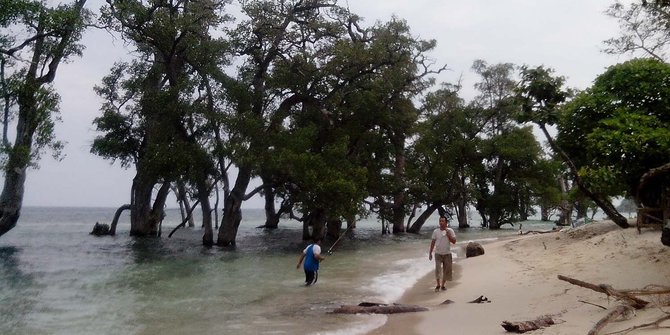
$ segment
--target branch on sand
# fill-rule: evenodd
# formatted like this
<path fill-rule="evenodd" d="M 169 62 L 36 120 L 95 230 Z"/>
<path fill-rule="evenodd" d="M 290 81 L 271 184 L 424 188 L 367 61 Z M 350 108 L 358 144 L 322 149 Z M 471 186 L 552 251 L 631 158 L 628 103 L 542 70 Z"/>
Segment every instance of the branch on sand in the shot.
<path fill-rule="evenodd" d="M 622 318 L 626 318 L 634 315 L 634 310 L 644 308 L 651 303 L 636 296 L 654 296 L 658 297 L 657 302 L 653 305 L 664 306 L 668 306 L 670 302 L 663 302 L 661 298 L 670 294 L 670 288 L 657 285 L 653 285 L 641 290 L 615 290 L 611 285 L 603 284 L 596 285 L 564 276 L 558 274 L 558 279 L 569 282 L 569 283 L 596 291 L 615 298 L 623 303 L 612 310 L 595 324 L 592 329 L 588 332 L 588 335 L 597 335 L 609 322 Z M 660 323 L 670 319 L 670 315 L 666 315 L 654 322 L 633 327 L 618 332 L 610 333 L 613 334 L 626 333 L 636 329 L 645 328 L 653 326 L 657 328 L 670 328 L 670 327 L 661 327 Z"/>
<path fill-rule="evenodd" d="M 670 329 L 670 327 L 666 326 L 662 326 L 660 325 L 662 322 L 670 320 L 670 315 L 666 315 L 653 322 L 643 324 L 631 327 L 620 331 L 609 333 L 607 334 L 609 335 L 620 334 L 626 334 L 634 330 L 639 329 L 647 328 L 662 329 Z"/>
<path fill-rule="evenodd" d="M 632 314 L 633 310 L 633 306 L 623 304 L 618 306 L 614 309 L 610 311 L 607 315 L 598 321 L 586 335 L 596 335 L 610 322 L 618 319 L 623 317 L 627 317 Z"/>
<path fill-rule="evenodd" d="M 542 316 L 535 320 L 514 322 L 503 321 L 501 325 L 506 331 L 516 333 L 523 333 L 547 327 L 556 323 L 550 316 Z"/>
<path fill-rule="evenodd" d="M 572 284 L 593 290 L 597 292 L 603 293 L 623 301 L 636 309 L 640 309 L 645 307 L 649 302 L 638 298 L 632 294 L 624 291 L 617 290 L 611 287 L 611 285 L 605 284 L 601 284 L 597 285 L 589 283 L 579 280 L 560 275 L 558 275 L 558 279 L 561 280 L 566 281 Z"/>

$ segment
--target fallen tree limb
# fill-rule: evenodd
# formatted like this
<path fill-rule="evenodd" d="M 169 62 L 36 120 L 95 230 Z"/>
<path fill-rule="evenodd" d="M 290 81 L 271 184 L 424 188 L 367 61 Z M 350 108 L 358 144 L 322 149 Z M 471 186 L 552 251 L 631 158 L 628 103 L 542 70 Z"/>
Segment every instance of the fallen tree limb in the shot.
<path fill-rule="evenodd" d="M 506 331 L 516 333 L 523 333 L 547 327 L 555 324 L 554 320 L 548 316 L 544 316 L 535 320 L 515 322 L 503 321 L 501 325 Z"/>
<path fill-rule="evenodd" d="M 669 329 L 670 327 L 666 327 L 660 326 L 661 323 L 665 321 L 670 320 L 670 315 L 665 315 L 665 316 L 653 322 L 643 324 L 631 327 L 620 331 L 609 333 L 607 334 L 610 335 L 618 334 L 625 333 L 623 334 L 630 332 L 634 330 L 639 329 L 650 327 L 652 327 L 660 329 Z"/>
<path fill-rule="evenodd" d="M 642 289 L 619 290 L 621 292 L 637 296 L 642 295 L 670 295 L 670 287 L 658 285 L 649 285 Z"/>
<path fill-rule="evenodd" d="M 619 299 L 624 301 L 636 309 L 640 309 L 644 307 L 650 303 L 625 292 L 613 289 L 610 285 L 604 284 L 597 285 L 589 283 L 579 280 L 567 277 L 562 275 L 558 275 L 558 279 L 561 280 L 566 281 L 572 284 L 593 290 L 597 292 L 603 293 L 608 296 L 612 296 Z"/>
<path fill-rule="evenodd" d="M 341 314 L 391 314 L 413 312 L 427 311 L 428 308 L 416 305 L 390 304 L 371 303 L 367 302 L 363 302 L 358 305 L 343 305 L 340 307 L 335 309 L 332 313 Z"/>
<path fill-rule="evenodd" d="M 632 307 L 627 305 L 618 305 L 615 309 L 611 311 L 596 323 L 593 327 L 587 334 L 590 335 L 596 335 L 610 322 L 617 319 L 622 316 L 626 314 L 627 312 L 631 311 Z"/>

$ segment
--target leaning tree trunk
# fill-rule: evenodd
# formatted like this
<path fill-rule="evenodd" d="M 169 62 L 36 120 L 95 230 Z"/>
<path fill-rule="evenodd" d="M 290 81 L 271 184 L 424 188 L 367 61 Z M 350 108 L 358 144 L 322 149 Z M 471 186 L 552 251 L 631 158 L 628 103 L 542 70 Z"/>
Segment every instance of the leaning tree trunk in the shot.
<path fill-rule="evenodd" d="M 182 221 L 186 219 L 186 213 L 191 210 L 191 206 L 190 202 L 188 198 L 188 193 L 185 186 L 183 181 L 179 181 L 175 184 L 177 184 L 175 193 L 177 196 L 177 200 L 180 207 L 180 212 L 182 217 Z M 195 227 L 195 222 L 194 224 L 193 216 L 188 216 L 188 227 Z"/>
<path fill-rule="evenodd" d="M 417 234 L 419 233 L 421 228 L 425 223 L 427 220 L 441 205 L 437 203 L 433 204 L 431 204 L 417 219 L 411 226 L 408 230 L 409 233 L 413 233 Z"/>
<path fill-rule="evenodd" d="M 33 137 L 37 127 L 37 122 L 34 115 L 37 103 L 35 97 L 38 85 L 33 78 L 26 85 L 19 96 L 19 116 L 17 122 L 17 131 L 15 143 L 8 153 L 8 160 L 6 164 L 4 176 L 5 178 L 2 192 L 0 195 L 0 237 L 4 234 L 16 226 L 20 215 L 24 194 L 27 169 L 30 161 L 29 156 L 32 149 L 33 141 Z"/>
<path fill-rule="evenodd" d="M 579 175 L 576 167 L 572 161 L 562 149 L 557 146 L 548 132 L 544 124 L 539 125 L 552 149 L 560 155 L 565 163 L 569 166 L 576 184 L 583 193 L 594 201 L 614 223 L 623 228 L 629 228 L 628 220 L 624 216 L 619 213 L 609 200 L 608 200 L 602 195 L 591 191 L 585 184 Z"/>
<path fill-rule="evenodd" d="M 230 193 L 226 198 L 224 202 L 223 216 L 218 235 L 217 245 L 222 246 L 226 246 L 235 245 L 236 241 L 236 237 L 240 223 L 242 219 L 241 205 L 244 200 L 246 190 L 251 178 L 251 169 L 247 167 L 240 167 L 237 178 L 234 186 Z"/>
<path fill-rule="evenodd" d="M 109 235 L 115 235 L 116 231 L 116 229 L 120 216 L 121 215 L 123 211 L 131 209 L 131 205 L 129 204 L 125 204 L 121 206 L 116 210 L 116 211 L 113 219 L 111 223 L 110 228 Z"/>
<path fill-rule="evenodd" d="M 53 82 L 58 68 L 72 42 L 74 29 L 83 9 L 86 0 L 77 0 L 74 4 L 70 24 L 62 30 L 62 35 L 55 45 L 45 46 L 45 40 L 48 36 L 44 33 L 45 25 L 47 20 L 40 18 L 35 39 L 33 41 L 32 60 L 23 78 L 25 81 L 18 94 L 18 103 L 19 107 L 14 145 L 9 149 L 4 174 L 4 183 L 2 192 L 0 196 L 0 237 L 15 227 L 20 216 L 24 194 L 27 168 L 32 162 L 30 156 L 32 154 L 34 137 L 39 123 L 44 121 L 38 115 L 38 105 L 37 96 L 43 85 Z M 39 76 L 38 72 L 47 69 L 43 75 Z M 44 59 L 51 59 L 48 63 L 43 62 Z"/>
<path fill-rule="evenodd" d="M 24 186 L 26 178 L 26 173 L 27 165 L 16 162 L 11 153 L 5 173 L 5 179 L 2 193 L 0 196 L 0 236 L 1 236 L 16 226 L 20 215 L 24 193 Z M 14 151 L 18 147 L 15 146 Z"/>
<path fill-rule="evenodd" d="M 38 124 L 36 116 L 37 102 L 35 96 L 40 85 L 34 77 L 36 73 L 31 73 L 19 95 L 19 114 L 17 122 L 17 131 L 14 145 L 10 148 L 4 174 L 5 179 L 3 189 L 0 195 L 0 236 L 4 234 L 16 226 L 20 215 L 24 194 L 27 169 L 30 162 L 30 154 L 32 150 L 33 140 Z M 36 70 L 31 65 L 31 72 Z"/>

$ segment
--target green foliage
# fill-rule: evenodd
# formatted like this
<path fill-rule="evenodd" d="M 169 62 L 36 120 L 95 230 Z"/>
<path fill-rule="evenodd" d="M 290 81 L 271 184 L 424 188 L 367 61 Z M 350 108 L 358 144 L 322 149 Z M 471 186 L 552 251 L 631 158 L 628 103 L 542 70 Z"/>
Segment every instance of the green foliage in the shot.
<path fill-rule="evenodd" d="M 97 130 L 103 134 L 95 138 L 91 148 L 91 152 L 104 158 L 114 160 L 118 159 L 123 167 L 129 167 L 139 159 L 140 146 L 144 132 L 142 128 L 142 122 L 137 110 L 138 98 L 140 94 L 140 78 L 146 75 L 146 70 L 142 63 L 134 62 L 133 64 L 123 63 L 115 64 L 109 75 L 103 78 L 101 85 L 95 87 L 96 93 L 103 98 L 102 115 L 93 120 Z"/>
<path fill-rule="evenodd" d="M 232 44 L 244 58 L 238 77 L 238 81 L 249 86 L 248 107 L 236 109 L 237 114 L 231 115 L 226 125 L 228 131 L 236 134 L 235 141 L 227 144 L 235 163 L 254 167 L 255 173 L 273 182 L 279 197 L 288 201 L 305 213 L 324 209 L 333 218 L 352 215 L 360 209 L 366 196 L 372 197 L 377 203 L 386 201 L 406 188 L 403 168 L 395 167 L 405 154 L 405 141 L 411 134 L 419 113 L 410 100 L 430 83 L 420 71 L 428 68 L 419 65 L 426 59 L 423 53 L 434 47 L 434 41 L 420 41 L 411 36 L 406 22 L 396 19 L 368 28 L 355 29 L 348 23 L 359 20 L 345 9 L 320 1 L 308 4 L 300 2 L 255 1 L 243 3 L 243 11 L 250 17 L 231 32 Z"/>
<path fill-rule="evenodd" d="M 578 95 L 567 107 L 559 129 L 559 142 L 580 169 L 580 173 L 589 184 L 597 189 L 612 195 L 634 194 L 642 174 L 651 169 L 665 164 L 670 150 L 668 127 L 670 120 L 670 65 L 651 59 L 636 59 L 613 66 L 597 78 L 590 89 Z"/>
<path fill-rule="evenodd" d="M 429 116 L 417 126 L 418 137 L 412 147 L 409 163 L 408 175 L 411 181 L 411 189 L 416 198 L 428 203 L 438 203 L 449 204 L 464 193 L 469 194 L 468 186 L 461 181 L 468 178 L 482 168 L 481 140 L 477 137 L 481 128 L 478 122 L 479 108 L 466 107 L 455 91 L 445 88 L 432 93 L 428 94 L 424 105 L 425 111 Z"/>
<path fill-rule="evenodd" d="M 225 117 L 216 113 L 224 105 L 215 99 L 222 94 L 213 78 L 229 83 L 230 79 L 223 71 L 223 66 L 228 65 L 226 41 L 212 36 L 211 32 L 231 19 L 222 10 L 229 1 L 203 1 L 183 3 L 130 1 L 111 1 L 101 10 L 103 23 L 121 33 L 124 38 L 131 41 L 141 56 L 130 63 L 116 64 L 96 89 L 96 93 L 103 98 L 102 114 L 93 121 L 101 134 L 94 140 L 91 152 L 113 161 L 118 160 L 124 168 L 136 165 L 143 175 L 153 180 L 173 181 L 178 179 L 201 182 L 213 174 L 214 156 L 223 154 L 227 150 L 220 145 L 221 137 L 220 124 Z"/>
<path fill-rule="evenodd" d="M 6 27 L 10 25 L 20 23 L 24 18 L 33 17 L 41 10 L 42 4 L 38 1 L 12 0 L 0 0 L 0 27 Z"/>
<path fill-rule="evenodd" d="M 553 76 L 553 70 L 542 67 L 530 68 L 525 66 L 521 68 L 521 80 L 516 89 L 517 99 L 521 106 L 521 110 L 517 115 L 517 122 L 533 122 L 540 125 L 555 125 L 558 121 L 558 107 L 566 101 L 570 94 L 562 89 L 566 78 L 558 76 Z"/>
<path fill-rule="evenodd" d="M 55 159 L 60 159 L 64 143 L 57 140 L 55 136 L 55 125 L 60 121 L 59 112 L 59 97 L 50 84 L 54 79 L 59 64 L 81 54 L 83 46 L 77 44 L 90 17 L 90 13 L 82 8 L 84 1 L 50 7 L 46 2 L 5 0 L 0 3 L 0 94 L 2 98 L 0 105 L 6 116 L 3 120 L 5 126 L 1 146 L 3 166 L 13 159 L 12 166 L 19 169 L 27 166 L 36 167 L 43 153 L 50 152 Z M 16 127 L 16 139 L 12 142 L 7 131 L 11 127 Z"/>

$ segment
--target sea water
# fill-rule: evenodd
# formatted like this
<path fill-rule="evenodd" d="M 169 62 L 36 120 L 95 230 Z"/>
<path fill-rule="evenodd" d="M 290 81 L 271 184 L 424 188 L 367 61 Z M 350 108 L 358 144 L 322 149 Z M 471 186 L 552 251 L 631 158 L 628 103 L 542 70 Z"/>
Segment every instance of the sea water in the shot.
<path fill-rule="evenodd" d="M 305 288 L 302 268 L 296 269 L 297 260 L 305 244 L 301 239 L 302 225 L 294 221 L 281 221 L 279 229 L 269 230 L 256 228 L 264 223 L 263 210 L 244 210 L 235 248 L 205 247 L 201 245 L 203 230 L 199 228 L 181 228 L 170 239 L 166 236 L 181 220 L 178 210 L 168 210 L 160 238 L 129 238 L 129 216 L 123 214 L 115 236 L 96 237 L 89 234 L 95 221 L 110 222 L 115 208 L 24 208 L 18 226 L 0 238 L 0 334 L 183 334 L 204 333 L 227 334 L 362 334 L 382 325 L 387 319 L 382 315 L 338 315 L 330 312 L 341 305 L 368 302 L 392 303 L 434 268 L 427 255 L 431 231 L 437 227 L 437 218 L 432 218 L 422 229 L 422 234 L 381 235 L 381 222 L 371 219 L 363 220 L 342 238 L 321 266 L 318 283 Z M 498 231 L 474 228 L 456 231 L 460 245 L 468 241 L 515 234 L 515 227 Z M 321 246 L 325 253 L 334 241 L 327 241 Z M 430 290 L 432 281 L 425 284 Z"/>

